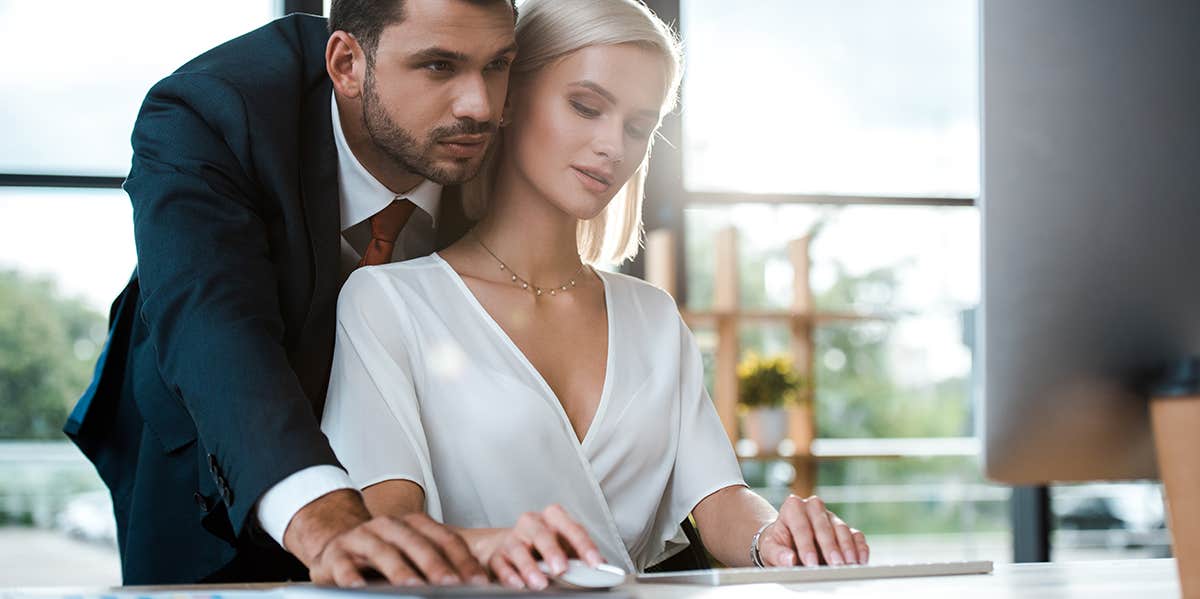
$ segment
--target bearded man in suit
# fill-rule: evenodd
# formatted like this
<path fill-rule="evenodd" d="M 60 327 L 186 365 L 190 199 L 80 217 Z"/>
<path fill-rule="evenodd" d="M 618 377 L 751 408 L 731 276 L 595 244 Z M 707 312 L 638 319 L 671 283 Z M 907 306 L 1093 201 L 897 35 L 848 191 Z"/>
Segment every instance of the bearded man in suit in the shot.
<path fill-rule="evenodd" d="M 124 187 L 133 203 L 138 267 L 112 308 L 109 337 L 90 386 L 63 429 L 94 463 L 112 493 L 125 584 L 300 580 L 361 585 L 365 569 L 377 571 L 394 584 L 484 582 L 486 574 L 456 534 L 420 513 L 404 518 L 373 518 L 319 429 L 334 344 L 335 309 L 339 288 L 355 267 L 426 255 L 458 239 L 468 227 L 454 186 L 475 176 L 501 117 L 513 57 L 515 8 L 510 0 L 333 0 L 329 21 L 305 14 L 285 17 L 204 53 L 155 85 L 144 101 L 133 131 L 134 160 Z"/>

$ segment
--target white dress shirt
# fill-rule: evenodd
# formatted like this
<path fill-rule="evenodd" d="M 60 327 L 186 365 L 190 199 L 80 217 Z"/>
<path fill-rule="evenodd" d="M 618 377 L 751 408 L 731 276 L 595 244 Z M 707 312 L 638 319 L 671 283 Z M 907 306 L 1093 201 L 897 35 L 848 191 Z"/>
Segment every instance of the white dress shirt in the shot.
<path fill-rule="evenodd" d="M 679 525 L 704 497 L 727 486 L 745 485 L 736 458 L 704 385 L 701 355 L 671 296 L 636 278 L 598 271 L 604 285 L 608 319 L 608 350 L 605 378 L 598 407 L 581 443 L 553 390 L 452 269 L 437 253 L 413 260 L 359 269 L 350 276 L 339 297 L 335 349 L 322 428 L 358 488 L 393 479 L 411 480 L 425 489 L 426 511 L 439 522 L 462 527 L 512 527 L 521 514 L 558 503 L 587 530 L 606 560 L 629 571 L 642 571 L 687 546 Z"/>
<path fill-rule="evenodd" d="M 331 95 L 331 117 L 337 155 L 340 217 L 342 234 L 340 263 L 343 282 L 354 270 L 370 239 L 369 218 L 397 199 L 407 199 L 418 206 L 400 233 L 393 255 L 394 262 L 430 254 L 435 248 L 435 226 L 443 187 L 427 179 L 404 194 L 395 194 L 366 170 L 351 151 L 342 128 L 335 95 Z M 284 532 L 297 511 L 312 501 L 332 491 L 355 487 L 345 471 L 333 465 L 321 465 L 300 470 L 270 488 L 259 500 L 257 514 L 262 529 L 282 546 Z"/>

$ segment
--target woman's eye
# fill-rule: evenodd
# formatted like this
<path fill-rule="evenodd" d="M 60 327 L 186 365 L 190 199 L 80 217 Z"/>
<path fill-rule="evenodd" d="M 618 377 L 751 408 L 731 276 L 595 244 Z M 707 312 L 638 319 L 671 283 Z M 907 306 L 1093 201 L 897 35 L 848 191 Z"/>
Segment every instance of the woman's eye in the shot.
<path fill-rule="evenodd" d="M 587 118 L 594 118 L 600 115 L 600 111 L 577 101 L 571 101 L 571 105 L 576 112 Z"/>
<path fill-rule="evenodd" d="M 627 126 L 626 129 L 627 134 L 636 139 L 646 139 L 650 135 L 650 131 L 646 128 L 633 126 Z"/>

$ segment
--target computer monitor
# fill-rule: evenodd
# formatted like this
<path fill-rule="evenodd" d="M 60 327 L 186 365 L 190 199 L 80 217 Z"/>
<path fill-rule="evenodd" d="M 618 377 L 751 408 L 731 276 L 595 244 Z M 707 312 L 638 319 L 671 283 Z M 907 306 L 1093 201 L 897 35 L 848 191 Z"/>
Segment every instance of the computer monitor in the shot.
<path fill-rule="evenodd" d="M 981 5 L 983 298 L 978 339 L 982 339 L 983 421 L 986 475 L 1014 485 L 1066 481 L 1159 478 L 1148 407 L 1165 370 L 1200 355 L 1200 3 L 1189 0 L 983 0 Z M 1180 385 L 1160 391 L 1165 395 L 1197 395 L 1196 374 L 1185 370 Z M 1190 467 L 1200 468 L 1200 452 Z"/>
<path fill-rule="evenodd" d="M 984 0 L 982 7 L 982 162 L 983 294 L 981 326 L 986 470 L 990 477 L 1011 483 L 1156 478 L 1155 456 L 1147 418 L 1148 376 L 1177 360 L 1200 356 L 1200 3 L 1186 0 L 1135 2 L 1120 0 Z"/>

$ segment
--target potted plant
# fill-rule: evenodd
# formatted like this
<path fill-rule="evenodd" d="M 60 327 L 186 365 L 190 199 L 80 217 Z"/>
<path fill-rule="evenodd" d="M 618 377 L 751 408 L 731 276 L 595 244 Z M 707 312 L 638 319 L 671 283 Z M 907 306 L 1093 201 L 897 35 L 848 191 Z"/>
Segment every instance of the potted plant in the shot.
<path fill-rule="evenodd" d="M 744 435 L 756 444 L 759 451 L 771 453 L 777 451 L 780 443 L 788 437 L 789 421 L 786 408 L 799 402 L 805 387 L 805 380 L 796 370 L 790 357 L 785 355 L 763 357 L 751 352 L 738 367 L 738 394 Z"/>

